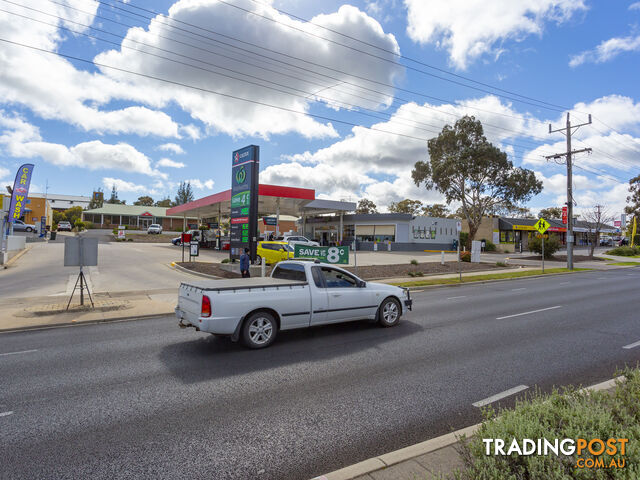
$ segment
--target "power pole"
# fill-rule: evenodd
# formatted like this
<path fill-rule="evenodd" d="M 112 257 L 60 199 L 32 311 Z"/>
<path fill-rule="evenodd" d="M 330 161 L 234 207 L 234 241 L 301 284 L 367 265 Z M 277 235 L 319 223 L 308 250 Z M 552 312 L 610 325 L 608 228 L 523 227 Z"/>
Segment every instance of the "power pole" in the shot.
<path fill-rule="evenodd" d="M 552 155 L 544 157 L 548 160 L 552 159 L 556 160 L 566 156 L 567 174 L 567 268 L 573 271 L 573 244 L 574 240 L 573 231 L 573 208 L 572 167 L 572 155 L 585 152 L 591 153 L 592 149 L 588 148 L 577 150 L 572 150 L 571 143 L 571 135 L 580 127 L 586 125 L 591 124 L 591 113 L 588 117 L 588 122 L 572 126 L 570 120 L 570 113 L 567 112 L 566 128 L 552 130 L 551 124 L 549 124 L 549 133 L 560 132 L 566 134 L 567 144 L 567 148 L 566 152 Z"/>

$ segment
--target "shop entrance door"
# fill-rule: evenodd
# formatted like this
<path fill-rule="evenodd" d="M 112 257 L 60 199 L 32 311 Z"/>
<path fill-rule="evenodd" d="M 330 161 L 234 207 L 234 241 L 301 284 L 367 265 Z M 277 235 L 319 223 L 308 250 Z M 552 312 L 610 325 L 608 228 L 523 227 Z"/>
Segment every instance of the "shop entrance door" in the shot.
<path fill-rule="evenodd" d="M 142 230 L 147 230 L 148 228 L 152 223 L 152 219 L 150 218 L 139 217 L 139 225 Z"/>

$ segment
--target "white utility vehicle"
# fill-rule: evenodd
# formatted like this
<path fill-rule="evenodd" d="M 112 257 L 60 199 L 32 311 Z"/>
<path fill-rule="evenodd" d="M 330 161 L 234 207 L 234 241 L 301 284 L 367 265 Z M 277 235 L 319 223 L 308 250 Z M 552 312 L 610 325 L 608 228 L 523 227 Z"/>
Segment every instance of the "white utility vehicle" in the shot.
<path fill-rule="evenodd" d="M 405 309 L 411 309 L 412 303 L 408 289 L 379 283 L 365 282 L 347 271 L 330 264 L 308 261 L 289 260 L 278 263 L 269 277 L 222 280 L 193 280 L 181 283 L 179 290 L 178 304 L 175 310 L 181 328 L 193 327 L 198 331 L 229 337 L 234 341 L 241 339 L 248 348 L 264 348 L 273 343 L 279 330 L 285 330 L 364 319 L 376 320 L 383 328 L 397 325 Z"/>
<path fill-rule="evenodd" d="M 290 234 L 285 234 L 283 240 L 284 241 L 289 243 L 292 247 L 298 244 L 308 246 L 321 246 L 317 241 L 310 240 L 305 237 L 300 235 Z"/>

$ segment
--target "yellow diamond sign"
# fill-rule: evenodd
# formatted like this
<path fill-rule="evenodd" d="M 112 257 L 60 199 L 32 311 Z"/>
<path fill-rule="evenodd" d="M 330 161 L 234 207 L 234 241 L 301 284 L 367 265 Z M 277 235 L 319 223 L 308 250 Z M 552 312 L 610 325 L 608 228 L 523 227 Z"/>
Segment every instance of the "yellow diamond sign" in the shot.
<path fill-rule="evenodd" d="M 550 226 L 549 222 L 542 218 L 540 218 L 537 223 L 533 225 L 540 234 L 544 234 Z"/>

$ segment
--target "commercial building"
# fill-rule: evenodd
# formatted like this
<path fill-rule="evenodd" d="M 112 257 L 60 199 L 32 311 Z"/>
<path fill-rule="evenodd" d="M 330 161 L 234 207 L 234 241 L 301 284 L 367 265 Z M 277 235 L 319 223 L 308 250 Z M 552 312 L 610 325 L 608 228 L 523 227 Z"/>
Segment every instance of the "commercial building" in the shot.
<path fill-rule="evenodd" d="M 79 206 L 83 209 L 87 209 L 92 198 L 87 196 L 66 195 L 56 194 L 46 194 L 46 197 L 50 203 L 52 210 L 63 211 L 70 208 Z M 44 198 L 45 194 L 35 193 L 30 196 L 35 197 Z"/>
<path fill-rule="evenodd" d="M 453 219 L 419 216 L 409 214 L 389 213 L 380 214 L 357 214 L 343 215 L 341 228 L 340 218 L 333 216 L 319 216 L 307 218 L 304 230 L 304 235 L 315 239 L 325 245 L 342 244 L 352 244 L 355 239 L 359 250 L 419 251 L 428 250 L 451 250 L 458 237 L 456 226 L 457 220 Z"/>
<path fill-rule="evenodd" d="M 191 216 L 173 216 L 167 214 L 168 208 L 160 207 L 142 206 L 104 203 L 102 207 L 95 209 L 87 210 L 82 213 L 82 220 L 92 222 L 96 228 L 116 228 L 120 225 L 124 225 L 131 229 L 147 229 L 150 224 L 161 224 L 164 230 L 169 231 L 183 228 L 184 225 L 188 228 L 198 228 L 198 218 Z"/>
<path fill-rule="evenodd" d="M 52 216 L 53 210 L 50 201 L 44 198 L 44 194 L 39 194 L 35 193 L 28 196 L 25 202 L 25 206 L 23 215 L 20 220 L 21 220 L 28 224 L 39 226 L 43 216 L 46 217 L 46 226 L 52 226 Z M 2 205 L 3 199 L 6 196 L 10 202 L 11 195 L 5 194 L 0 194 L 0 206 Z"/>

